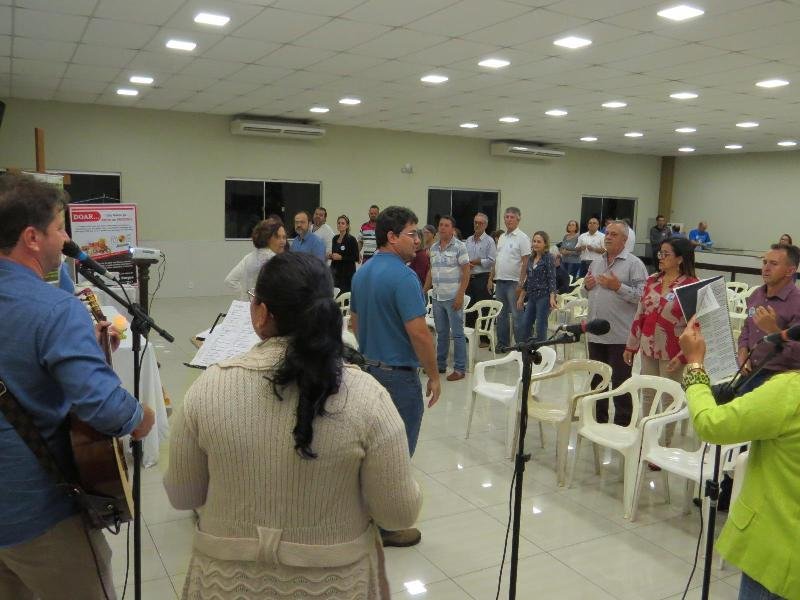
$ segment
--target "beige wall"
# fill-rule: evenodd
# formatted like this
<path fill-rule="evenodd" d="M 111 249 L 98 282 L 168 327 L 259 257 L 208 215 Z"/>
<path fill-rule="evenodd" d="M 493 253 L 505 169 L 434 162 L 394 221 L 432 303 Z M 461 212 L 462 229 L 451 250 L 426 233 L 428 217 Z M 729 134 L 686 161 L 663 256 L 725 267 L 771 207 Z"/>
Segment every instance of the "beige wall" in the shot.
<path fill-rule="evenodd" d="M 688 157 L 678 159 L 676 167 L 671 220 L 684 223 L 690 228 L 694 228 L 700 220 L 707 220 L 715 246 L 741 249 L 762 250 L 776 242 L 782 233 L 790 233 L 796 243 L 800 243 L 800 151 L 781 151 L 779 152 Z"/>
<path fill-rule="evenodd" d="M 427 187 L 436 186 L 501 190 L 501 206 L 517 205 L 523 210 L 523 230 L 544 229 L 560 240 L 566 221 L 579 216 L 581 194 L 637 197 L 637 235 L 640 241 L 647 236 L 647 218 L 656 213 L 659 177 L 659 158 L 569 149 L 565 158 L 546 162 L 490 157 L 487 141 L 453 136 L 427 135 L 351 127 L 328 127 L 327 136 L 314 142 L 233 136 L 228 132 L 229 117 L 197 114 L 21 100 L 10 100 L 0 135 L 0 165 L 32 168 L 34 162 L 33 127 L 45 128 L 48 169 L 121 172 L 122 199 L 140 205 L 140 244 L 162 248 L 168 253 L 168 275 L 161 291 L 167 296 L 224 294 L 223 277 L 243 253 L 250 249 L 249 242 L 224 242 L 224 179 L 231 177 L 322 181 L 322 202 L 331 215 L 348 214 L 355 224 L 365 220 L 368 204 L 384 206 L 392 203 L 410 206 L 423 221 L 427 213 Z M 399 171 L 406 162 L 414 165 L 411 176 Z"/>

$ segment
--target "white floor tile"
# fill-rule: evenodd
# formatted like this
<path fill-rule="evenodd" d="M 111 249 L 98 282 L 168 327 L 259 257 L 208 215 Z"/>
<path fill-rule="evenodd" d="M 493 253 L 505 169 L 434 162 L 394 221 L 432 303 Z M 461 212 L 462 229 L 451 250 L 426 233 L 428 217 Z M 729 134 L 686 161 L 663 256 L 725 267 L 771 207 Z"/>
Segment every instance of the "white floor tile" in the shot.
<path fill-rule="evenodd" d="M 418 581 L 425 585 L 449 579 L 445 574 L 415 548 L 386 548 L 385 553 L 388 579 L 391 590 L 395 592 L 405 589 L 404 584 L 409 582 Z"/>
<path fill-rule="evenodd" d="M 417 522 L 422 523 L 431 519 L 447 516 L 474 510 L 477 506 L 458 493 L 454 491 L 432 477 L 415 468 L 414 478 L 421 486 L 423 493 L 423 502 L 421 511 Z"/>
<path fill-rule="evenodd" d="M 142 582 L 141 598 L 148 600 L 177 600 L 178 596 L 169 577 Z M 127 591 L 125 595 L 126 598 L 132 598 L 134 593 L 132 580 L 129 582 Z M 122 587 L 116 588 L 118 598 L 122 598 Z"/>
<path fill-rule="evenodd" d="M 172 575 L 187 571 L 189 560 L 191 556 L 192 541 L 195 528 L 195 520 L 190 518 L 151 525 L 149 529 L 168 574 Z"/>
<path fill-rule="evenodd" d="M 476 506 L 483 507 L 493 506 L 508 501 L 513 472 L 507 465 L 500 463 L 490 463 L 482 465 L 432 474 L 431 477 L 457 493 Z M 552 488 L 536 480 L 528 478 L 523 480 L 523 491 L 529 494 L 538 494 L 554 491 Z"/>
<path fill-rule="evenodd" d="M 408 588 L 400 588 L 397 590 L 393 587 L 392 599 L 421 600 L 473 600 L 467 593 L 451 580 L 447 580 L 439 582 L 421 586 L 416 582 L 411 583 Z"/>

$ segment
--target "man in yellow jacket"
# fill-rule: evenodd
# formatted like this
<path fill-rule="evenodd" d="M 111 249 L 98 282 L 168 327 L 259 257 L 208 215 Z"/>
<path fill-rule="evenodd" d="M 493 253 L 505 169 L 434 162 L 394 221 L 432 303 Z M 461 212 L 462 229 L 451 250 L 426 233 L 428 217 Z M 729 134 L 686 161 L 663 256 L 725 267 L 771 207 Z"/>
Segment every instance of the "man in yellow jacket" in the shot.
<path fill-rule="evenodd" d="M 775 375 L 755 390 L 722 405 L 716 405 L 703 365 L 705 342 L 697 322 L 692 318 L 679 340 L 688 364 L 684 376 L 684 383 L 693 424 L 701 440 L 716 444 L 751 442 L 746 476 L 741 493 L 730 509 L 728 520 L 716 544 L 717 549 L 725 559 L 742 570 L 739 600 L 800 599 L 800 371 L 791 371 Z"/>

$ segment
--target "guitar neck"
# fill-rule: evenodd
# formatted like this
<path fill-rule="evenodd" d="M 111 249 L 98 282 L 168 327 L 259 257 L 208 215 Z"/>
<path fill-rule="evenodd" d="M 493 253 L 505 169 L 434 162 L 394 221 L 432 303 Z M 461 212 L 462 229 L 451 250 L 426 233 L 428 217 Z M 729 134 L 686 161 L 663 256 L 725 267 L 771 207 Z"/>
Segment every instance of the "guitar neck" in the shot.
<path fill-rule="evenodd" d="M 96 295 L 91 289 L 87 288 L 80 292 L 80 293 L 89 306 L 92 316 L 97 323 L 105 322 L 107 319 L 103 312 Z M 112 364 L 111 351 L 111 347 L 108 328 L 106 328 L 101 331 L 100 337 L 98 341 L 103 352 L 107 363 L 110 365 Z"/>

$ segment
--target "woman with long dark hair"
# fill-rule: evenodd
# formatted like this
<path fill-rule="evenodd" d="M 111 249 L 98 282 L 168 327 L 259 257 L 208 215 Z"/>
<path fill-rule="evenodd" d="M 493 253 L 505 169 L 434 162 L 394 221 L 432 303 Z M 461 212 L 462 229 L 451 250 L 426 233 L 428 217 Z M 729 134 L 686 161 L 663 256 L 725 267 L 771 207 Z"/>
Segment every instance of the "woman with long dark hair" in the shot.
<path fill-rule="evenodd" d="M 622 358 L 628 365 L 632 365 L 634 355 L 641 350 L 641 374 L 665 377 L 681 382 L 686 361 L 681 352 L 678 338 L 687 325 L 674 291 L 676 287 L 698 281 L 695 271 L 693 247 L 687 238 L 673 238 L 663 241 L 657 256 L 659 270 L 648 278 L 631 327 L 631 332 Z M 644 398 L 644 415 L 649 411 L 653 395 L 652 390 Z M 667 445 L 671 440 L 674 425 L 667 428 Z"/>
<path fill-rule="evenodd" d="M 412 526 L 421 506 L 420 490 L 411 477 L 409 455 L 404 426 L 388 393 L 372 377 L 353 366 L 343 364 L 342 317 L 332 295 L 332 280 L 326 265 L 313 255 L 286 252 L 275 257 L 261 269 L 251 300 L 251 323 L 262 341 L 246 353 L 211 366 L 194 382 L 174 423 L 171 438 L 169 468 L 164 481 L 172 505 L 183 510 L 202 507 L 183 593 L 183 599 L 388 598 L 381 544 L 375 523 L 389 530 Z"/>
<path fill-rule="evenodd" d="M 334 236 L 328 257 L 331 261 L 331 268 L 334 280 L 334 286 L 338 288 L 341 293 L 351 291 L 351 282 L 356 270 L 356 264 L 359 258 L 358 243 L 354 236 L 350 235 L 350 220 L 346 215 L 342 215 L 337 218 L 337 225 L 338 235 Z"/>

